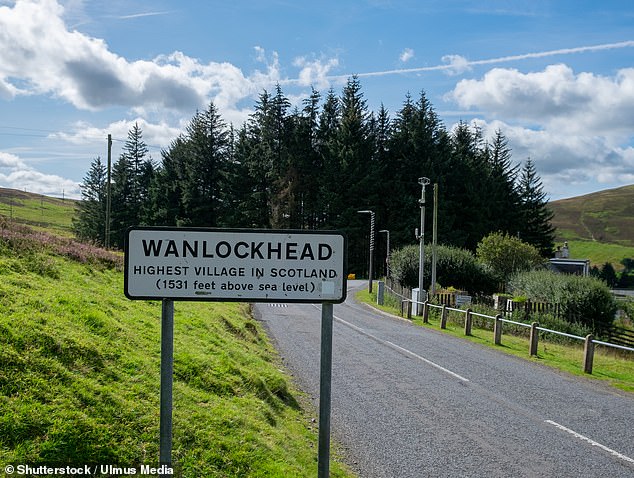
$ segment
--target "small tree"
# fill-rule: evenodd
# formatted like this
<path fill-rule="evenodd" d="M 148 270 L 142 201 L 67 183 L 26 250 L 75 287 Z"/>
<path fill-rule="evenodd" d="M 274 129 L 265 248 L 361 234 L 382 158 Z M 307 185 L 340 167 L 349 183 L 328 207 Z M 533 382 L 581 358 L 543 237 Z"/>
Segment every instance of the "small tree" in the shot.
<path fill-rule="evenodd" d="M 92 161 L 89 171 L 80 186 L 83 200 L 77 203 L 77 214 L 73 217 L 72 226 L 74 232 L 79 239 L 93 241 L 99 244 L 104 244 L 105 232 L 106 208 L 106 168 L 101 161 L 99 156 Z"/>
<path fill-rule="evenodd" d="M 479 261 L 487 268 L 491 271 L 498 281 L 505 283 L 515 274 L 519 272 L 528 271 L 540 267 L 544 262 L 538 250 L 533 246 L 524 242 L 517 238 L 509 235 L 497 232 L 490 234 L 481 240 L 477 247 L 476 255 Z"/>

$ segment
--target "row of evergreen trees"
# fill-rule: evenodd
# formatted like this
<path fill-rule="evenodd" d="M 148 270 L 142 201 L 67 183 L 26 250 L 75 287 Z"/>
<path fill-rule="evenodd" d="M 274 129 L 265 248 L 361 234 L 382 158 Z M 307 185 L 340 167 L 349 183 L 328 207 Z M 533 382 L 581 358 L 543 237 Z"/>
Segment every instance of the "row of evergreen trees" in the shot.
<path fill-rule="evenodd" d="M 393 119 L 383 106 L 376 113 L 369 110 L 357 78 L 351 77 L 339 96 L 331 89 L 323 99 L 316 90 L 303 101 L 301 108 L 293 107 L 278 85 L 274 93 L 262 92 L 252 115 L 237 131 L 226 123 L 212 102 L 207 109 L 196 113 L 183 133 L 161 152 L 160 165 L 151 160 L 139 126 L 133 126 L 112 171 L 110 245 L 122 248 L 125 229 L 131 225 L 157 225 L 297 229 L 338 229 L 348 233 L 350 271 L 362 274 L 367 271 L 369 219 L 358 210 L 374 210 L 378 229 L 389 229 L 392 246 L 398 247 L 415 242 L 414 231 L 420 221 L 418 177 L 426 177 L 439 185 L 438 242 L 474 250 L 481 238 L 493 231 L 507 232 L 535 246 L 546 256 L 553 249 L 552 213 L 548 210 L 540 179 L 530 159 L 521 166 L 514 162 L 504 134 L 499 130 L 491 141 L 486 141 L 479 129 L 461 122 L 451 133 L 444 127 L 423 91 L 417 101 L 408 95 Z M 78 236 L 104 244 L 107 172 L 100 158 L 94 159 L 82 185 L 82 202 L 74 225 Z M 431 225 L 432 201 L 427 198 L 426 223 Z"/>

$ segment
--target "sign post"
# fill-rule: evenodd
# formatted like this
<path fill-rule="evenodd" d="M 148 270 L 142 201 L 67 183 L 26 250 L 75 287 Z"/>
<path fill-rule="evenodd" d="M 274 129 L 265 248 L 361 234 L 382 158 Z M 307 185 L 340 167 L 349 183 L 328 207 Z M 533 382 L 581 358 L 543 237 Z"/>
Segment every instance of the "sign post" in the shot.
<path fill-rule="evenodd" d="M 331 389 L 332 355 L 333 315 L 333 305 L 330 303 L 322 303 L 320 372 L 319 427 L 318 458 L 318 478 L 329 478 L 330 451 L 330 426 L 331 404 Z"/>
<path fill-rule="evenodd" d="M 164 299 L 162 303 L 161 351 L 160 399 L 160 438 L 159 461 L 160 466 L 166 465 L 171 468 L 172 434 L 172 412 L 173 360 L 173 337 L 174 315 L 174 304 L 172 300 L 168 299 Z"/>
<path fill-rule="evenodd" d="M 125 245 L 124 293 L 131 300 L 162 300 L 160 430 L 160 464 L 171 466 L 172 434 L 172 412 L 174 300 L 197 301 L 274 302 L 291 303 L 322 303 L 318 478 L 329 477 L 333 305 L 345 301 L 347 290 L 347 239 L 342 233 L 330 231 L 264 230 L 232 229 L 147 227 L 134 227 L 127 230 Z"/>

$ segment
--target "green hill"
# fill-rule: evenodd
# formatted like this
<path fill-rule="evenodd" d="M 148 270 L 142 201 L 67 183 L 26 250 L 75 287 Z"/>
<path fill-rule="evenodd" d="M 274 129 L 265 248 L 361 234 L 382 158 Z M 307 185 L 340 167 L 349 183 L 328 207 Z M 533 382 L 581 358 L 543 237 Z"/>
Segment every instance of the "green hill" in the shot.
<path fill-rule="evenodd" d="M 75 213 L 76 200 L 55 198 L 6 188 L 0 188 L 0 215 L 4 216 L 11 222 L 27 225 L 39 230 L 46 230 L 59 235 L 72 236 L 71 226 L 72 218 Z"/>
<path fill-rule="evenodd" d="M 558 243 L 569 242 L 573 258 L 589 258 L 593 265 L 599 266 L 609 261 L 617 268 L 622 268 L 620 261 L 625 258 L 634 258 L 634 185 L 619 188 L 602 191 L 582 196 L 554 201 L 549 204 L 554 213 L 552 223 L 557 229 L 556 239 Z"/>
<path fill-rule="evenodd" d="M 625 246 L 634 246 L 634 185 L 607 190 L 572 198 L 554 201 L 548 204 L 555 214 L 553 224 L 558 228 L 558 239 L 593 241 L 624 245 Z"/>
<path fill-rule="evenodd" d="M 0 462 L 4 465 L 90 465 L 111 464 L 123 467 L 158 466 L 161 303 L 129 300 L 124 297 L 121 256 L 22 226 L 0 217 Z M 317 476 L 317 429 L 300 405 L 301 396 L 282 370 L 277 356 L 260 325 L 251 317 L 248 304 L 175 303 L 173 459 L 185 477 L 296 477 Z M 332 462 L 332 476 L 349 476 L 339 464 Z"/>

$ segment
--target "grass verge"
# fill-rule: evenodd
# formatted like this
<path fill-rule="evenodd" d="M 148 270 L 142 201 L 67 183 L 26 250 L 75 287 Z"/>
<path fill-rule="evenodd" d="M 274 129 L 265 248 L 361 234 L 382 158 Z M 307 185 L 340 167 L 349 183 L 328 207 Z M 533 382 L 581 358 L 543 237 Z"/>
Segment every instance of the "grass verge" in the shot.
<path fill-rule="evenodd" d="M 123 296 L 123 276 L 115 267 L 70 259 L 53 247 L 22 253 L 23 242 L 0 237 L 0 464 L 61 465 L 111 465 L 140 468 L 141 464 L 158 465 L 160 357 L 160 302 L 130 301 Z M 317 475 L 317 428 L 299 403 L 301 396 L 282 369 L 278 357 L 260 326 L 251 316 L 248 304 L 176 302 L 175 307 L 173 459 L 184 477 L 303 477 Z M 340 463 L 333 460 L 331 477 L 351 476 Z"/>
<path fill-rule="evenodd" d="M 601 346 L 596 346 L 594 359 L 593 374 L 589 375 L 583 372 L 583 345 L 567 345 L 549 342 L 546 335 L 540 335 L 538 353 L 536 357 L 529 357 L 529 343 L 527 338 L 503 333 L 501 345 L 494 345 L 493 331 L 476 327 L 477 321 L 474 322 L 471 336 L 464 336 L 464 314 L 450 313 L 446 329 L 440 329 L 440 323 L 439 314 L 434 313 L 435 309 L 430 314 L 429 323 L 423 323 L 421 318 L 415 317 L 412 323 L 443 332 L 502 352 L 545 365 L 578 376 L 605 381 L 616 388 L 634 393 L 634 354 L 617 352 L 613 349 Z M 366 289 L 357 293 L 356 298 L 360 301 L 394 315 L 400 315 L 400 308 L 376 305 L 376 293 L 370 294 Z"/>

